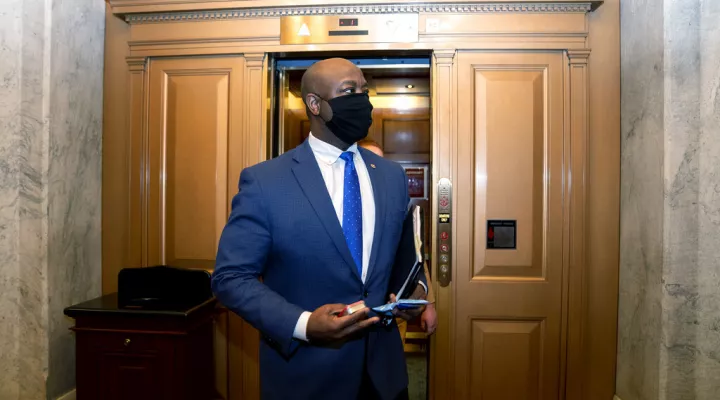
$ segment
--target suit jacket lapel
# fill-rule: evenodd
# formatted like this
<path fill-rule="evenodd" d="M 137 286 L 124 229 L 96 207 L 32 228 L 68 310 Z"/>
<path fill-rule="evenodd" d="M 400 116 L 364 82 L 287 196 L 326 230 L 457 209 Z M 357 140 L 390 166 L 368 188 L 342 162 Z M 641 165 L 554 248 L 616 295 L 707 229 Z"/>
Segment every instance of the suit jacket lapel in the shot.
<path fill-rule="evenodd" d="M 294 158 L 297 163 L 293 168 L 293 172 L 303 192 L 308 199 L 321 222 L 331 238 L 334 244 L 348 266 L 350 267 L 357 279 L 361 279 L 352 257 L 339 221 L 317 162 L 307 141 L 306 141 L 298 147 L 295 153 Z"/>
<path fill-rule="evenodd" d="M 360 153 L 366 165 L 372 186 L 375 205 L 375 218 L 373 242 L 371 248 L 371 252 L 366 279 L 368 283 L 374 269 L 379 251 L 380 243 L 382 243 L 383 223 L 385 219 L 386 197 L 386 187 L 383 172 L 372 166 L 375 165 L 369 162 L 368 151 L 364 149 L 360 149 Z"/>

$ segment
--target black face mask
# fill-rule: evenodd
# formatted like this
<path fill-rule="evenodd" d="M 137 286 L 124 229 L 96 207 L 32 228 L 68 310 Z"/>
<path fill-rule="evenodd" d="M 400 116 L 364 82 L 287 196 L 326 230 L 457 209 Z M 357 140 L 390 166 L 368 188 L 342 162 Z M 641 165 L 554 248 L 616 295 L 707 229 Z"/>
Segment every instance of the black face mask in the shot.
<path fill-rule="evenodd" d="M 327 127 L 334 133 L 337 138 L 350 145 L 367 137 L 369 129 L 372 123 L 372 112 L 373 108 L 367 93 L 355 93 L 347 95 L 336 97 L 326 102 L 330 105 L 333 113 L 331 120 L 325 122 Z"/>

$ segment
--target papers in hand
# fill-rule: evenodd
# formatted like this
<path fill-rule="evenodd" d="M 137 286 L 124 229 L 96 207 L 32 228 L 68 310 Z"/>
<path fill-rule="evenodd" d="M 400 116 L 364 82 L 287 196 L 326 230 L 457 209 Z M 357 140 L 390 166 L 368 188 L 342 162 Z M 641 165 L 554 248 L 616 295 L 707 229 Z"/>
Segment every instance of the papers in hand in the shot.
<path fill-rule="evenodd" d="M 393 303 L 389 303 L 381 306 L 375 307 L 372 310 L 379 314 L 388 315 L 392 313 L 393 309 L 397 308 L 401 310 L 417 308 L 429 304 L 427 300 L 413 299 L 402 299 Z"/>
<path fill-rule="evenodd" d="M 428 304 L 427 300 L 410 299 L 419 282 L 420 273 L 423 269 L 423 258 L 422 243 L 423 231 L 421 210 L 420 206 L 414 206 L 407 212 L 403 225 L 396 256 L 388 287 L 388 297 L 391 293 L 396 295 L 396 302 L 385 304 L 371 309 L 376 313 L 386 317 L 390 317 L 395 308 L 402 310 L 418 308 Z M 388 323 L 392 318 L 386 318 L 383 322 Z"/>
<path fill-rule="evenodd" d="M 402 296 L 402 294 L 409 293 L 413 293 L 415 288 L 408 286 L 412 283 L 417 284 L 417 278 L 419 271 L 423 268 L 422 243 L 422 224 L 421 209 L 419 206 L 415 206 L 412 211 L 413 232 L 413 241 L 415 253 L 415 263 L 411 271 L 412 271 L 398 293 L 401 298 L 407 296 Z"/>
<path fill-rule="evenodd" d="M 392 272 L 390 278 L 388 290 L 388 295 L 395 294 L 398 299 L 408 299 L 413 294 L 418 283 L 420 274 L 423 269 L 422 239 L 423 235 L 423 231 L 421 209 L 419 206 L 414 206 L 408 212 L 404 221 Z"/>

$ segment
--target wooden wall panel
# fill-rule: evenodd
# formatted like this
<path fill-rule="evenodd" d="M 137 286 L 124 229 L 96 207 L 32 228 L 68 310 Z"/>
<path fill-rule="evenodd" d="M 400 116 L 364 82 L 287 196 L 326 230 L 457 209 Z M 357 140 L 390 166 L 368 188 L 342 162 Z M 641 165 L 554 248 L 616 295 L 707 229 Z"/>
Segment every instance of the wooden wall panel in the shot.
<path fill-rule="evenodd" d="M 389 108 L 374 108 L 373 113 L 373 122 L 367 137 L 377 142 L 382 146 L 387 157 L 399 162 L 429 164 L 431 147 L 430 114 L 429 108 L 420 108 L 405 110 L 400 110 Z M 307 138 L 309 131 L 309 121 L 304 110 L 296 109 L 285 110 L 284 127 L 284 152 L 298 146 Z"/>
<path fill-rule="evenodd" d="M 147 226 L 148 244 L 147 259 L 149 265 L 163 264 L 191 268 L 213 269 L 215 256 L 220 235 L 227 219 L 230 197 L 227 182 L 229 169 L 238 170 L 240 165 L 230 165 L 228 154 L 230 137 L 239 138 L 242 134 L 242 125 L 237 117 L 242 111 L 240 97 L 242 91 L 232 87 L 231 82 L 241 82 L 243 70 L 243 57 L 213 58 L 152 60 L 150 64 L 148 95 L 148 128 L 147 201 L 148 207 Z"/>
<path fill-rule="evenodd" d="M 471 324 L 472 362 L 470 367 L 472 399 L 483 400 L 509 399 L 516 400 L 541 400 L 543 359 L 544 324 L 542 320 L 474 320 Z"/>
<path fill-rule="evenodd" d="M 564 57 L 562 52 L 530 53 L 458 52 L 458 78 L 468 83 L 458 89 L 458 129 L 453 151 L 456 157 L 454 189 L 455 215 L 453 286 L 459 301 L 455 306 L 454 363 L 454 394 L 459 399 L 560 399 L 561 389 L 564 325 L 563 300 L 568 298 L 564 281 L 569 269 L 565 231 L 579 217 L 569 212 L 570 206 L 564 201 L 567 179 L 571 176 L 565 147 L 570 141 L 564 127 Z M 487 246 L 488 220 L 516 220 L 516 248 L 494 249 Z M 488 339 L 503 351 L 492 350 L 483 345 Z M 482 350 L 467 352 L 479 344 Z"/>
<path fill-rule="evenodd" d="M 515 220 L 518 225 L 515 250 L 491 249 L 476 254 L 484 260 L 475 263 L 475 275 L 500 276 L 543 276 L 543 225 L 546 203 L 544 184 L 546 160 L 546 100 L 545 75 L 543 70 L 513 71 L 479 70 L 475 76 L 476 94 L 475 129 L 477 174 L 486 179 L 486 185 L 476 197 L 475 212 L 476 219 L 475 248 L 480 249 L 485 247 L 487 225 L 484 220 Z"/>
<path fill-rule="evenodd" d="M 430 146 L 431 140 L 430 123 L 428 111 L 415 115 L 388 115 L 383 118 L 381 122 L 381 130 L 382 142 L 387 153 L 402 154 L 422 154 L 429 155 L 431 149 Z"/>

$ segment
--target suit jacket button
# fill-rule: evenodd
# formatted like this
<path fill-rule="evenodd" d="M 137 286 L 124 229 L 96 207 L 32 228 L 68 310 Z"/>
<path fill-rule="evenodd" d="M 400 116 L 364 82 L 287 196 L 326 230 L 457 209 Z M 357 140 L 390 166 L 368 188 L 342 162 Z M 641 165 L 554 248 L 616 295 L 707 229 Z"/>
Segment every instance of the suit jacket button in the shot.
<path fill-rule="evenodd" d="M 369 295 L 368 291 L 364 291 L 363 295 L 366 299 Z"/>

